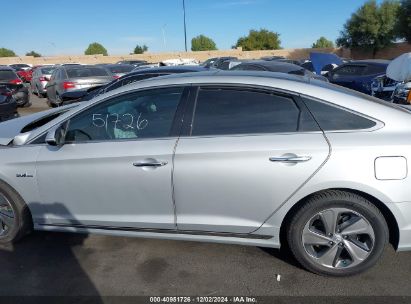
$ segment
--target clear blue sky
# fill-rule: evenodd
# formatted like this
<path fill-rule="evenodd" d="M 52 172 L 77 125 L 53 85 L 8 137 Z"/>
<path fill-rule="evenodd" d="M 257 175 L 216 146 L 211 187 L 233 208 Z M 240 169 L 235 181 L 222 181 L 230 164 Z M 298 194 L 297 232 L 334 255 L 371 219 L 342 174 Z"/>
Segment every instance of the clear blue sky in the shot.
<path fill-rule="evenodd" d="M 82 54 L 90 42 L 96 41 L 102 43 L 110 54 L 129 54 L 137 44 L 146 44 L 152 52 L 184 50 L 183 17 L 182 0 L 44 0 L 38 1 L 20 0 L 18 1 L 4 1 L 1 6 L 3 35 L 0 41 L 0 47 L 10 48 L 20 55 L 24 55 L 27 51 L 34 50 L 44 55 L 69 54 Z M 265 28 L 280 33 L 283 48 L 309 47 L 319 36 L 324 36 L 334 41 L 337 37 L 345 22 L 355 10 L 363 4 L 364 0 L 186 0 L 188 48 L 191 47 L 191 38 L 199 34 L 204 34 L 212 38 L 220 49 L 229 49 L 239 37 L 247 34 L 250 29 Z M 163 29 L 165 36 L 165 44 L 163 37 Z"/>

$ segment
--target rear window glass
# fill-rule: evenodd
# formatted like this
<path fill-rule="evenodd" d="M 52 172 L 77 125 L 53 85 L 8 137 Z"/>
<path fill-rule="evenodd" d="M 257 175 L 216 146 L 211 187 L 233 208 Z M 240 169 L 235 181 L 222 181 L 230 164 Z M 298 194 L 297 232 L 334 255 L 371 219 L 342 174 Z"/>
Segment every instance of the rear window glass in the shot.
<path fill-rule="evenodd" d="M 52 67 L 48 68 L 41 68 L 41 74 L 47 74 L 45 75 L 50 74 L 53 72 L 54 68 L 50 68 Z"/>
<path fill-rule="evenodd" d="M 133 70 L 134 68 L 134 67 L 130 65 L 126 65 L 122 66 L 121 65 L 117 66 L 111 66 L 107 68 L 113 73 L 127 73 Z"/>
<path fill-rule="evenodd" d="M 16 79 L 19 77 L 13 71 L 9 70 L 0 70 L 0 81 L 2 81 L 7 80 L 5 81 Z"/>
<path fill-rule="evenodd" d="M 316 120 L 320 126 L 322 130 L 327 131 L 350 130 L 359 130 L 373 128 L 376 124 L 376 122 L 363 117 L 338 107 L 324 103 L 319 101 L 304 97 L 304 101 Z"/>
<path fill-rule="evenodd" d="M 67 74 L 69 78 L 79 78 L 84 77 L 103 76 L 109 76 L 109 72 L 106 70 L 102 68 L 94 67 L 79 67 L 77 68 L 73 68 L 67 69 Z"/>
<path fill-rule="evenodd" d="M 192 136 L 215 135 L 246 134 L 267 133 L 298 132 L 309 123 L 309 117 L 303 117 L 301 111 L 294 102 L 292 98 L 262 91 L 210 88 L 201 88 L 198 94 L 193 123 L 192 132 Z"/>

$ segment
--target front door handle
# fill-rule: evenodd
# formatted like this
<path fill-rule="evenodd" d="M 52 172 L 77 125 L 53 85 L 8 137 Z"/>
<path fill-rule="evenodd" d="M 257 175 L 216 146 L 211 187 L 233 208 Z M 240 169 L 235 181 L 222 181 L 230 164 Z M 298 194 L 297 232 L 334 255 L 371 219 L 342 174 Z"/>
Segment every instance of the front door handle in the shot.
<path fill-rule="evenodd" d="M 166 161 L 160 161 L 153 159 L 148 159 L 133 163 L 133 166 L 138 167 L 159 167 L 167 165 L 169 163 Z"/>
<path fill-rule="evenodd" d="M 276 162 L 293 163 L 306 162 L 312 159 L 312 157 L 310 156 L 304 156 L 290 155 L 286 155 L 288 156 L 275 157 L 271 157 L 268 159 L 272 162 Z"/>

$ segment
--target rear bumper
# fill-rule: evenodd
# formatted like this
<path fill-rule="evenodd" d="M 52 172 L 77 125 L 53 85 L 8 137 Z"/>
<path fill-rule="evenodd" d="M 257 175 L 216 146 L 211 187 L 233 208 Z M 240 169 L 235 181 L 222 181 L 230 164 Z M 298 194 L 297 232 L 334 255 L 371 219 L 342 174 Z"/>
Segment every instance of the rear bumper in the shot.
<path fill-rule="evenodd" d="M 411 202 L 402 202 L 400 203 L 390 203 L 385 206 L 389 207 L 396 219 L 398 225 L 399 231 L 399 241 L 397 251 L 411 251 Z"/>

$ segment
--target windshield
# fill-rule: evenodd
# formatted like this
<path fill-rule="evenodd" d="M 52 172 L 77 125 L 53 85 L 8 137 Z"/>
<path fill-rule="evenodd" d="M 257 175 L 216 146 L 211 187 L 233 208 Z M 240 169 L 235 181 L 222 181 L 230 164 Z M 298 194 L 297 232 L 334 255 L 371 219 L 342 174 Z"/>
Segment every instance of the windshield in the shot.
<path fill-rule="evenodd" d="M 47 75 L 52 74 L 52 73 L 54 69 L 54 67 L 48 67 L 46 68 L 41 68 L 41 74 L 43 74 Z"/>

